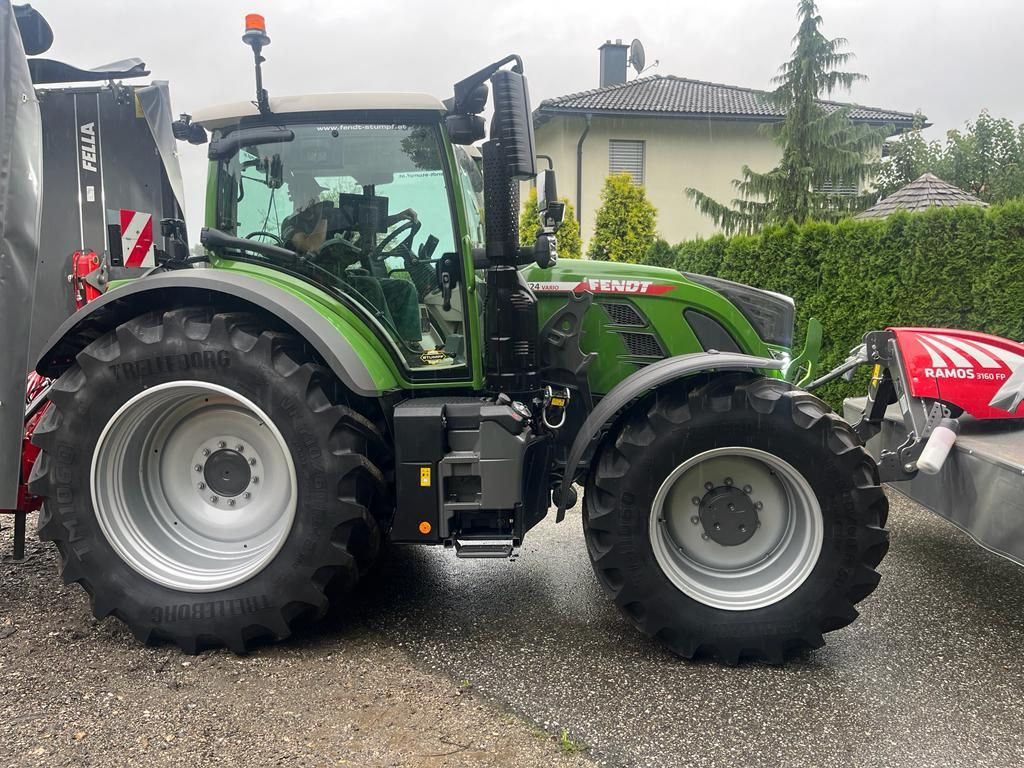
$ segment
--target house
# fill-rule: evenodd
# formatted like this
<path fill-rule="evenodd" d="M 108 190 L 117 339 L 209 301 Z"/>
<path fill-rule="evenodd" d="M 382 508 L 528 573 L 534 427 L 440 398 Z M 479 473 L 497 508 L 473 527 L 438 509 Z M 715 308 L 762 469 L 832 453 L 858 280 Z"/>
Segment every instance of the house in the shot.
<path fill-rule="evenodd" d="M 953 207 L 963 205 L 982 207 L 988 207 L 987 203 L 957 187 L 944 181 L 931 173 L 925 173 L 916 180 L 905 185 L 871 207 L 856 215 L 857 219 L 885 218 L 897 211 L 921 211 L 934 207 Z"/>
<path fill-rule="evenodd" d="M 598 88 L 544 100 L 534 112 L 537 152 L 552 158 L 562 195 L 569 197 L 579 214 L 584 245 L 592 234 L 601 189 L 607 174 L 629 172 L 636 183 L 644 185 L 649 198 L 657 208 L 660 235 L 671 242 L 714 234 L 717 230 L 712 220 L 701 214 L 683 191 L 692 186 L 725 203 L 737 196 L 732 184 L 744 164 L 763 172 L 775 166 L 781 155 L 779 147 L 758 128 L 763 124 L 783 121 L 785 114 L 772 105 L 764 91 L 667 75 L 655 75 L 627 80 L 627 45 L 609 41 L 600 47 L 600 79 Z M 891 126 L 893 134 L 912 128 L 915 117 L 913 113 L 854 106 L 850 115 L 855 122 L 878 126 Z M 848 105 L 826 101 L 821 104 L 832 110 Z"/>

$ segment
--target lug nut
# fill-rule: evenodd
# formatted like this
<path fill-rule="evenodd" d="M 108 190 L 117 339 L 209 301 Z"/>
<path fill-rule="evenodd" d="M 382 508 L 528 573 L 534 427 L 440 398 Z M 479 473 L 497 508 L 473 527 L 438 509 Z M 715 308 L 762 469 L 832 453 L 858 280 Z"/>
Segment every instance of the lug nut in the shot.
<path fill-rule="evenodd" d="M 253 457 L 249 459 L 249 463 L 251 466 L 255 466 L 256 462 L 256 459 Z"/>
<path fill-rule="evenodd" d="M 694 505 L 699 505 L 700 503 L 700 498 L 696 496 L 693 496 L 691 500 Z"/>
<path fill-rule="evenodd" d="M 729 504 L 728 505 L 728 510 L 731 512 L 735 512 L 735 505 L 731 503 Z"/>
<path fill-rule="evenodd" d="M 216 503 L 219 501 L 219 497 L 215 495 L 211 495 L 210 500 L 212 503 Z"/>
<path fill-rule="evenodd" d="M 741 533 L 745 533 L 746 531 L 746 526 L 743 524 L 739 524 L 738 528 Z"/>
<path fill-rule="evenodd" d="M 235 506 L 236 502 L 234 499 L 229 499 L 227 503 L 229 504 L 227 505 L 231 507 Z"/>
<path fill-rule="evenodd" d="M 724 485 L 730 488 L 733 484 L 733 479 L 730 477 L 726 477 L 724 480 Z"/>
<path fill-rule="evenodd" d="M 205 447 L 202 451 L 202 455 L 205 456 L 209 456 L 211 453 L 210 449 L 206 448 Z"/>
<path fill-rule="evenodd" d="M 244 492 L 243 494 L 243 498 L 246 499 L 250 499 L 251 497 L 251 493 L 249 492 Z"/>
<path fill-rule="evenodd" d="M 704 533 L 702 533 L 701 536 L 702 540 L 706 541 L 710 539 L 709 538 L 708 534 Z"/>
<path fill-rule="evenodd" d="M 253 476 L 251 480 L 252 484 L 258 484 L 259 482 L 259 477 L 257 476 Z"/>
<path fill-rule="evenodd" d="M 713 526 L 716 531 L 717 531 L 721 530 L 721 526 L 720 523 L 716 522 Z"/>
<path fill-rule="evenodd" d="M 240 453 L 244 452 L 244 447 L 242 444 L 238 444 L 235 446 L 235 450 Z"/>
<path fill-rule="evenodd" d="M 203 468 L 201 464 L 196 464 L 193 469 L 197 472 L 201 472 Z"/>
<path fill-rule="evenodd" d="M 704 484 L 704 488 L 709 491 L 713 490 L 714 486 L 710 481 Z"/>
<path fill-rule="evenodd" d="M 690 518 L 690 520 L 693 525 L 697 525 L 699 524 L 699 520 L 698 516 L 695 515 Z"/>
<path fill-rule="evenodd" d="M 748 485 L 743 486 L 743 491 L 747 494 L 749 495 L 752 491 L 752 486 Z"/>
<path fill-rule="evenodd" d="M 764 508 L 763 507 L 763 503 L 759 501 L 754 503 L 755 509 L 759 511 Z"/>
<path fill-rule="evenodd" d="M 204 482 L 199 482 L 198 485 L 198 489 L 201 490 L 205 489 L 205 487 L 206 487 Z"/>
<path fill-rule="evenodd" d="M 226 442 L 224 441 L 219 441 L 218 443 L 218 447 L 222 449 L 226 448 Z"/>

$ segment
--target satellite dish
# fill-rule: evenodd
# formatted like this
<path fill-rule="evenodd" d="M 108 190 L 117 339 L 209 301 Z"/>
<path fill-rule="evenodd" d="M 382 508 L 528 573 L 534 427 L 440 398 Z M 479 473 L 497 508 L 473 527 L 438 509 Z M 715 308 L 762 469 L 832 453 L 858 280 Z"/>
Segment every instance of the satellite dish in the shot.
<path fill-rule="evenodd" d="M 633 39 L 630 45 L 629 52 L 629 63 L 639 75 L 644 70 L 646 62 L 645 51 L 640 39 Z"/>

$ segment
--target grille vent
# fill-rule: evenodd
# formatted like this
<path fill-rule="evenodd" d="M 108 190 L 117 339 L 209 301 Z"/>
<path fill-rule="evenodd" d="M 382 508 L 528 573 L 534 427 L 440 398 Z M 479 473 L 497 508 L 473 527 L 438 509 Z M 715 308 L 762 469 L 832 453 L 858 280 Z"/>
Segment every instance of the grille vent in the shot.
<path fill-rule="evenodd" d="M 647 333 L 627 333 L 621 334 L 628 351 L 630 355 L 646 357 L 664 357 L 664 352 L 658 340 L 654 335 Z"/>
<path fill-rule="evenodd" d="M 639 327 L 644 327 L 646 323 L 637 310 L 629 304 L 621 303 L 609 303 L 601 302 L 600 305 L 608 316 L 613 324 L 622 326 Z"/>

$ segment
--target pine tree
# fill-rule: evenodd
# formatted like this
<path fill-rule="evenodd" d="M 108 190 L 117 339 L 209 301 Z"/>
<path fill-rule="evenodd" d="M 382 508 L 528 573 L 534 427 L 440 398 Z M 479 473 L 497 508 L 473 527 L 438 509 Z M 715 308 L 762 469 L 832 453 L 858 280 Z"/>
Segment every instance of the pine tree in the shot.
<path fill-rule="evenodd" d="M 762 174 L 744 165 L 741 170 L 742 178 L 732 181 L 738 195 L 731 207 L 713 199 L 698 190 L 687 187 L 686 192 L 698 208 L 727 233 L 756 231 L 766 224 L 781 224 L 792 218 L 800 223 L 809 218 L 834 220 L 866 207 L 874 201 L 870 195 L 843 195 L 821 190 L 862 185 L 873 174 L 877 164 L 868 159 L 879 147 L 888 131 L 851 122 L 850 108 L 819 102 L 838 89 L 847 90 L 866 76 L 840 70 L 853 56 L 844 50 L 848 42 L 843 38 L 827 39 L 820 31 L 822 19 L 813 0 L 799 0 L 798 26 L 792 58 L 782 65 L 773 81 L 778 87 L 766 96 L 785 116 L 783 121 L 765 128 L 783 151 L 778 166 Z"/>

